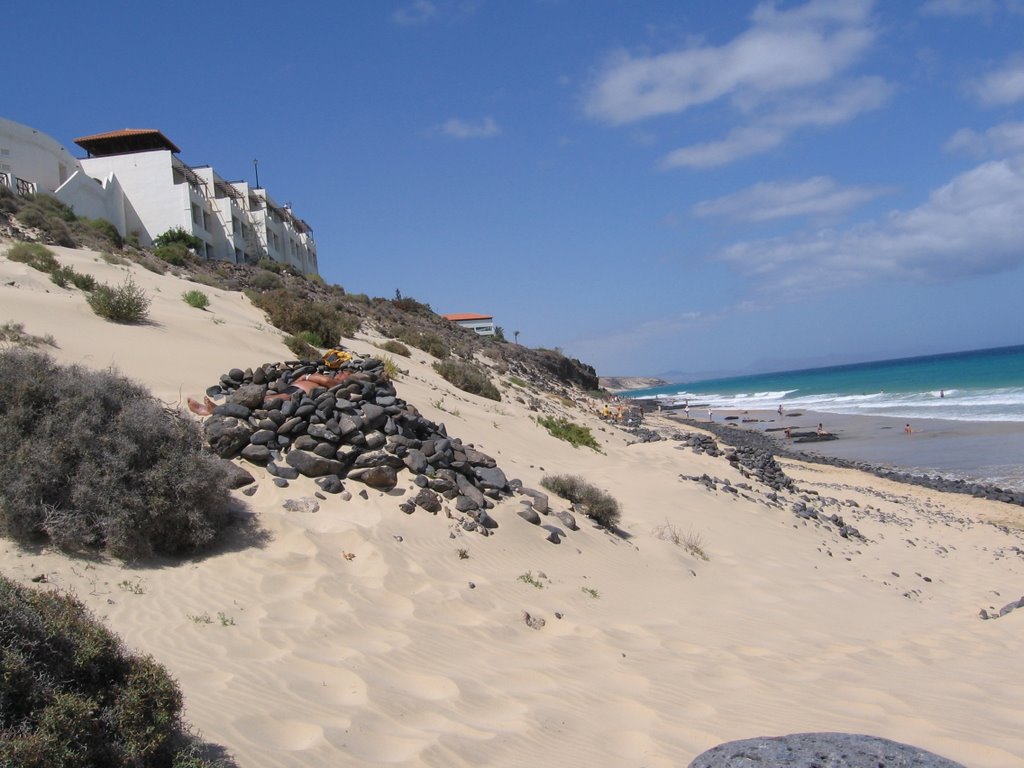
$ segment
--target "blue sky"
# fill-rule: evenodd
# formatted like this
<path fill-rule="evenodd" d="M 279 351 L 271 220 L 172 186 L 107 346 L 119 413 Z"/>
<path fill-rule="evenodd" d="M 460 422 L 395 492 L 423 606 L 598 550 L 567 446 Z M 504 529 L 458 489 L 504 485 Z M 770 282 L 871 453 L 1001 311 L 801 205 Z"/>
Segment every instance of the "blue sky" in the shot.
<path fill-rule="evenodd" d="M 81 157 L 73 137 L 126 127 L 162 129 L 190 165 L 212 165 L 226 178 L 251 180 L 256 157 L 262 186 L 312 224 L 323 277 L 355 293 L 414 296 L 440 312 L 483 311 L 527 346 L 559 347 L 609 375 L 674 373 L 685 379 L 1024 343 L 1024 0 L 937 0 L 877 3 L 861 0 L 795 2 L 594 0 L 418 0 L 285 3 L 112 3 L 20 3 L 5 11 L 7 73 L 0 91 L 3 115 L 48 133 Z"/>

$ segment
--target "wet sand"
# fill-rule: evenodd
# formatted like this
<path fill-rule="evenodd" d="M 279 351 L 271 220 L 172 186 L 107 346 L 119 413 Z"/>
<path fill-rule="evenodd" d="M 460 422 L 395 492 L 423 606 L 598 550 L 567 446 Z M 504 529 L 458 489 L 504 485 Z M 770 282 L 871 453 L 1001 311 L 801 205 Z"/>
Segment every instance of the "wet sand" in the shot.
<path fill-rule="evenodd" d="M 967 479 L 1017 490 L 1024 490 L 1024 422 L 972 422 L 935 419 L 917 419 L 910 423 L 912 431 L 909 435 L 903 431 L 908 421 L 899 418 L 796 411 L 780 416 L 774 411 L 718 411 L 714 421 L 767 432 L 792 448 L 812 454 L 888 466 L 916 473 L 940 474 L 946 477 Z M 815 431 L 820 422 L 825 430 L 837 436 L 837 440 L 803 443 L 785 439 L 782 429 L 789 426 L 793 434 Z"/>

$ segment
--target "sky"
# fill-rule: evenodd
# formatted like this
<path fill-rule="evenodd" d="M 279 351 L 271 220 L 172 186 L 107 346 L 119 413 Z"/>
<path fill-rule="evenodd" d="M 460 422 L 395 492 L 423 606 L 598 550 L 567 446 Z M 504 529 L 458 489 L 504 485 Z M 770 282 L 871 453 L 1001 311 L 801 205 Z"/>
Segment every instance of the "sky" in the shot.
<path fill-rule="evenodd" d="M 122 128 L 158 128 L 181 148 L 180 159 L 193 166 L 212 165 L 225 179 L 253 181 L 256 159 L 261 186 L 313 226 L 321 276 L 353 293 L 413 296 L 438 311 L 492 314 L 506 336 L 528 346 L 557 348 L 594 366 L 601 375 L 664 375 L 676 381 L 1002 346 L 1024 341 L 1024 0 L 812 0 L 801 2 L 727 0 L 351 0 L 301 3 L 67 2 L 17 3 L 4 11 L 6 73 L 0 86 L 0 115 L 47 133 L 81 158 L 75 137 Z"/>

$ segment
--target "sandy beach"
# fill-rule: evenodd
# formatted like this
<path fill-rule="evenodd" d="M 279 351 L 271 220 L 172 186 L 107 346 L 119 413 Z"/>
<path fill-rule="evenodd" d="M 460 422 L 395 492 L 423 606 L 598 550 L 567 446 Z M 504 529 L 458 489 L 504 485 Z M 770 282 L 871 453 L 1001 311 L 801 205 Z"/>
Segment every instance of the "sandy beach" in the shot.
<path fill-rule="evenodd" d="M 558 546 L 517 514 L 522 497 L 509 498 L 490 512 L 500 527 L 488 538 L 459 529 L 445 514 L 403 514 L 397 507 L 415 488 L 408 472 L 390 493 L 346 481 L 351 498 L 315 498 L 316 485 L 303 477 L 280 489 L 259 466 L 245 465 L 258 481 L 254 496 L 238 496 L 270 536 L 263 547 L 230 540 L 203 558 L 127 564 L 0 542 L 0 573 L 26 583 L 42 573 L 49 585 L 73 592 L 133 648 L 156 657 L 182 684 L 188 718 L 210 744 L 221 746 L 241 766 L 685 766 L 700 753 L 726 740 L 812 731 L 863 733 L 912 744 L 974 768 L 1024 767 L 1024 609 L 982 621 L 1024 593 L 1024 508 L 895 483 L 852 470 L 780 459 L 796 490 L 773 491 L 719 457 L 696 453 L 669 440 L 641 444 L 589 408 L 521 388 L 495 372 L 501 403 L 459 391 L 436 375 L 426 354 L 413 349 L 396 384 L 399 396 L 497 460 L 507 475 L 537 489 L 547 473 L 579 474 L 619 499 L 623 512 L 619 536 L 583 520 Z M 0 243 L 0 322 L 17 321 L 32 335 L 53 334 L 57 361 L 120 370 L 172 406 L 205 389 L 229 369 L 290 358 L 281 336 L 242 295 L 103 261 L 90 252 L 53 248 L 60 262 L 114 284 L 130 273 L 154 300 L 147 326 L 117 326 L 95 316 L 77 290 L 57 288 L 45 275 L 3 258 Z M 843 432 L 840 440 L 812 448 L 856 451 L 855 458 L 893 463 L 907 444 L 937 461 L 954 440 L 922 421 L 913 435 L 806 413 L 799 423 Z M 542 413 L 565 416 L 594 430 L 601 453 L 555 439 L 533 419 Z M 793 514 L 799 502 L 854 525 L 860 537 L 843 537 L 837 525 Z M 379 355 L 380 336 L 363 332 L 343 343 L 357 353 Z M 211 297 L 208 311 L 183 303 L 181 292 L 199 287 Z M 672 431 L 681 427 L 666 414 L 651 414 L 647 426 Z M 314 498 L 317 512 L 286 511 L 285 500 Z M 985 434 L 1012 443 L 1021 431 L 991 427 Z M 686 478 L 707 474 L 714 487 Z M 553 510 L 569 504 L 551 495 Z"/>

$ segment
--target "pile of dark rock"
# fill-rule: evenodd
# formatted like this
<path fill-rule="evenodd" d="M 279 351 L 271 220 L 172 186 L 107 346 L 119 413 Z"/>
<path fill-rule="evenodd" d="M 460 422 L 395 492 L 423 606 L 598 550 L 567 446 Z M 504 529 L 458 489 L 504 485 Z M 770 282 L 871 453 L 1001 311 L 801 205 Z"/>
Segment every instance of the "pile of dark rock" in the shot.
<path fill-rule="evenodd" d="M 742 467 L 751 473 L 760 481 L 775 490 L 794 489 L 793 480 L 786 475 L 776 460 L 772 452 L 762 448 L 744 447 L 738 447 L 725 454 L 726 459 L 736 467 Z"/>
<path fill-rule="evenodd" d="M 793 489 L 793 481 L 783 471 L 771 451 L 762 445 L 741 445 L 725 451 L 720 449 L 714 437 L 700 433 L 675 433 L 670 437 L 684 447 L 691 448 L 694 452 L 711 456 L 724 456 L 734 467 L 743 469 L 745 475 L 752 475 L 769 487 L 775 490 Z"/>
<path fill-rule="evenodd" d="M 457 511 L 468 515 L 469 529 L 484 532 L 498 526 L 486 510 L 521 487 L 517 481 L 510 482 L 492 457 L 447 434 L 446 427 L 422 416 L 415 407 L 399 398 L 381 360 L 370 357 L 354 357 L 339 369 L 346 375 L 337 385 L 289 393 L 293 383 L 308 373 L 335 373 L 320 363 L 294 361 L 268 364 L 244 370 L 235 368 L 222 375 L 218 384 L 208 389 L 207 396 L 226 398 L 203 423 L 204 436 L 211 449 L 222 458 L 240 457 L 267 470 L 279 486 L 302 475 L 313 479 L 324 493 L 344 493 L 344 480 L 357 480 L 372 488 L 391 490 L 404 469 L 412 473 L 420 492 L 399 506 L 409 514 L 418 507 L 435 513 L 442 508 L 442 499 L 453 502 Z"/>
<path fill-rule="evenodd" d="M 664 439 L 657 431 L 643 426 L 628 426 L 622 429 L 635 438 L 629 444 L 647 443 L 660 441 Z"/>
<path fill-rule="evenodd" d="M 793 513 L 798 517 L 805 520 L 815 521 L 828 526 L 834 526 L 837 532 L 842 538 L 851 539 L 865 540 L 862 534 L 853 526 L 847 524 L 843 518 L 836 513 L 829 515 L 810 506 L 802 500 L 794 502 L 792 509 Z"/>
<path fill-rule="evenodd" d="M 713 437 L 709 435 L 698 433 L 673 433 L 671 439 L 679 443 L 679 447 L 690 448 L 696 453 L 701 454 L 706 454 L 713 457 L 721 455 L 717 443 Z"/>

